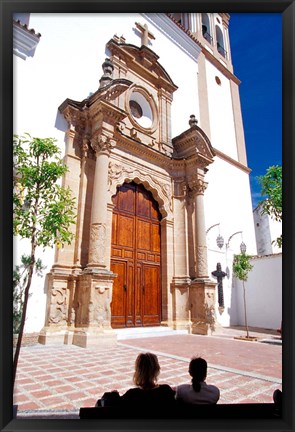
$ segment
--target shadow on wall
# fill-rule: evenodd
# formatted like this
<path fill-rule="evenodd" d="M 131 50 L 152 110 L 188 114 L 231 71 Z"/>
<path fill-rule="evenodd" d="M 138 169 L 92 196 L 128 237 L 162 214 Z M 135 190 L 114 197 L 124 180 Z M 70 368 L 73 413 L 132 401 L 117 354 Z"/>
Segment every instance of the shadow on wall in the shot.
<path fill-rule="evenodd" d="M 65 132 L 67 131 L 69 127 L 67 122 L 61 113 L 57 110 L 57 112 L 55 122 L 55 128 L 59 130 L 60 131 Z"/>

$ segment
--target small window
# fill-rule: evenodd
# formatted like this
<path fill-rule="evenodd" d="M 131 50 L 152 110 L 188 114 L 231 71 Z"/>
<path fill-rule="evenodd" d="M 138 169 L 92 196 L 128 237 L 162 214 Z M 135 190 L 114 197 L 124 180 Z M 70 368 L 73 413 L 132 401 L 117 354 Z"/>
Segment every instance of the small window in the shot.
<path fill-rule="evenodd" d="M 202 13 L 202 34 L 205 39 L 211 44 L 212 44 L 213 39 L 210 33 L 210 22 L 209 17 L 207 13 Z"/>
<path fill-rule="evenodd" d="M 219 77 L 217 76 L 215 76 L 215 80 L 218 85 L 221 85 L 221 81 Z"/>
<path fill-rule="evenodd" d="M 216 25 L 216 37 L 217 51 L 224 57 L 226 57 L 226 52 L 224 48 L 224 41 L 222 32 L 219 26 Z"/>

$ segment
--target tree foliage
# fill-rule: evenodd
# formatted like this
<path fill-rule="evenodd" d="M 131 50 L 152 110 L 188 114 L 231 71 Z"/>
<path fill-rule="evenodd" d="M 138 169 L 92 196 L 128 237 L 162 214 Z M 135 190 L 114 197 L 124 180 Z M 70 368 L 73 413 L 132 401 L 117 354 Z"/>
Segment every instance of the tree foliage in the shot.
<path fill-rule="evenodd" d="M 248 339 L 249 337 L 249 332 L 247 318 L 246 296 L 245 283 L 247 281 L 248 277 L 248 273 L 252 270 L 253 266 L 250 262 L 251 256 L 250 256 L 245 253 L 239 253 L 241 254 L 234 255 L 233 266 L 233 273 L 235 277 L 242 281 L 243 287 L 244 310 L 245 324 L 247 336 Z"/>
<path fill-rule="evenodd" d="M 59 179 L 69 170 L 62 159 L 60 150 L 54 138 L 37 138 L 26 134 L 22 136 L 14 135 L 13 144 L 13 184 L 14 188 L 13 195 L 14 212 L 13 217 L 13 235 L 30 240 L 30 249 L 26 264 L 26 273 L 23 294 L 23 308 L 19 330 L 19 335 L 14 356 L 13 377 L 13 384 L 15 381 L 16 371 L 25 321 L 30 288 L 34 270 L 38 270 L 39 263 L 36 259 L 36 246 L 47 247 L 53 247 L 56 243 L 59 247 L 65 244 L 70 244 L 74 235 L 70 229 L 71 225 L 75 223 L 75 200 L 69 187 L 65 188 L 58 183 Z M 19 277 L 16 275 L 15 284 Z"/>
<path fill-rule="evenodd" d="M 249 272 L 253 267 L 250 262 L 251 256 L 250 256 L 245 253 L 239 253 L 241 254 L 234 255 L 233 266 L 233 273 L 235 277 L 244 282 L 247 281 Z"/>
<path fill-rule="evenodd" d="M 53 138 L 32 138 L 27 133 L 25 137 L 14 136 L 14 187 L 13 200 L 14 210 L 13 227 L 14 235 L 29 239 L 36 246 L 53 246 L 57 243 L 61 245 L 72 242 L 73 234 L 69 231 L 69 227 L 74 221 L 74 201 L 70 188 L 64 188 L 56 182 L 68 169 L 60 157 L 60 151 Z"/>
<path fill-rule="evenodd" d="M 259 181 L 261 185 L 261 196 L 267 197 L 260 203 L 262 206 L 263 214 L 267 214 L 272 217 L 277 221 L 282 221 L 282 166 L 277 165 L 275 166 L 270 166 L 267 170 L 265 175 L 258 177 Z M 282 235 L 275 240 L 280 248 L 282 245 Z"/>

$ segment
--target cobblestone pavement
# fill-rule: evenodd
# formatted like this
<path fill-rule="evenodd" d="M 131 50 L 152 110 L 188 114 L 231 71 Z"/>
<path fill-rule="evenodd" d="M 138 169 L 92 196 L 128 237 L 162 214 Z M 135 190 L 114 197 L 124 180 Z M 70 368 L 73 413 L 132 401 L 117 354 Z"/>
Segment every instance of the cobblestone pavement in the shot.
<path fill-rule="evenodd" d="M 273 391 L 277 388 L 282 389 L 282 344 L 241 341 L 230 337 L 219 336 L 175 335 L 177 336 L 154 337 L 119 341 L 116 347 L 104 349 L 94 348 L 81 348 L 73 345 L 51 346 L 36 345 L 21 348 L 14 397 L 14 404 L 18 405 L 18 418 L 36 417 L 45 418 L 54 413 L 64 413 L 66 418 L 77 418 L 80 407 L 94 406 L 95 402 L 106 391 L 117 389 L 121 394 L 133 386 L 132 379 L 135 359 L 139 352 L 150 351 L 155 352 L 158 356 L 161 367 L 159 383 L 167 383 L 173 386 L 190 381 L 187 367 L 192 355 L 202 355 L 208 362 L 208 372 L 207 383 L 216 385 L 221 389 L 220 403 L 272 402 Z"/>

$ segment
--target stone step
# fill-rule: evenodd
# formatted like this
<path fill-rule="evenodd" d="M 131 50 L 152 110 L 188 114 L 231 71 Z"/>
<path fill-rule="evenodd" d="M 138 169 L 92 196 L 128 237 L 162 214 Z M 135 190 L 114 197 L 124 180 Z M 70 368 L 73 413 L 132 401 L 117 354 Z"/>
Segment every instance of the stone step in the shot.
<path fill-rule="evenodd" d="M 145 327 L 127 328 L 117 329 L 115 330 L 117 335 L 117 340 L 123 340 L 141 338 L 156 337 L 173 335 L 188 334 L 188 330 L 174 330 L 169 327 L 157 326 L 159 327 Z"/>

